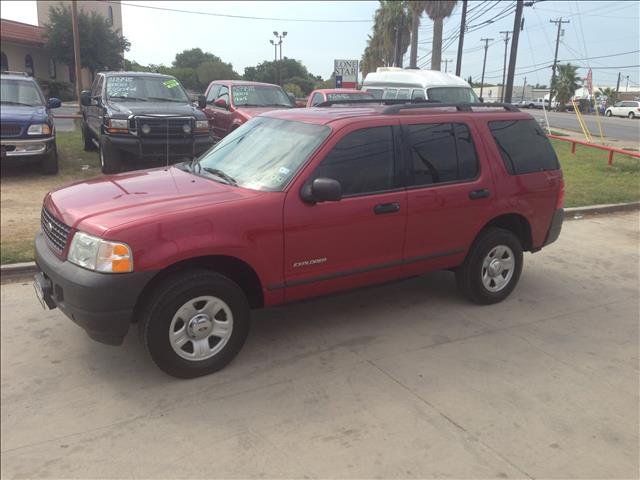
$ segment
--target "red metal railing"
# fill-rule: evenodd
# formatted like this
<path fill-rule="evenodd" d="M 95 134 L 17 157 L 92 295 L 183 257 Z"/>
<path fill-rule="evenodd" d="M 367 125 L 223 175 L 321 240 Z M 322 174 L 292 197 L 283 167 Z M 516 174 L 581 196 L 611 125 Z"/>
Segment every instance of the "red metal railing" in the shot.
<path fill-rule="evenodd" d="M 562 137 L 557 135 L 549 134 L 548 137 L 559 140 L 567 141 L 572 143 L 571 153 L 575 155 L 576 144 L 578 144 L 602 150 L 609 152 L 608 161 L 608 165 L 613 165 L 613 157 L 614 153 L 622 154 L 637 158 L 640 158 L 640 152 L 635 152 L 613 147 L 595 144 L 580 140 Z"/>

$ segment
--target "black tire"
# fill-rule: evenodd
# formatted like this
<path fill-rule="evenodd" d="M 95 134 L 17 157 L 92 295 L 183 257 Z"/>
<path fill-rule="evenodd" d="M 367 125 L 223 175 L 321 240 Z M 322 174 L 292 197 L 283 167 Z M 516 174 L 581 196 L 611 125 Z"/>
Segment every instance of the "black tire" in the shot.
<path fill-rule="evenodd" d="M 121 159 L 118 150 L 112 147 L 109 141 L 108 142 L 104 136 L 100 139 L 100 147 L 99 151 L 102 173 L 107 174 L 119 173 L 121 170 Z"/>
<path fill-rule="evenodd" d="M 510 231 L 498 228 L 488 228 L 481 232 L 470 249 L 464 262 L 456 271 L 456 280 L 459 290 L 473 302 L 481 304 L 490 304 L 497 303 L 505 299 L 517 285 L 523 267 L 523 253 L 521 244 L 517 237 Z M 483 281 L 483 275 L 488 269 L 483 268 L 483 262 L 494 249 L 500 246 L 507 246 L 513 255 L 514 263 L 513 270 L 507 283 L 498 291 L 492 291 L 486 287 Z M 508 272 L 502 278 L 509 277 Z"/>
<path fill-rule="evenodd" d="M 611 117 L 612 116 L 612 112 L 610 110 L 606 110 L 605 112 L 605 116 L 607 117 Z"/>
<path fill-rule="evenodd" d="M 634 112 L 629 112 L 628 117 L 630 119 L 634 119 L 635 117 L 635 116 Z"/>
<path fill-rule="evenodd" d="M 529 103 L 528 108 L 531 109 L 535 108 L 535 105 L 534 104 L 530 104 Z"/>
<path fill-rule="evenodd" d="M 87 124 L 83 122 L 81 130 L 82 134 L 83 144 L 84 151 L 94 151 L 97 149 L 95 144 L 92 142 L 93 137 L 91 132 Z"/>
<path fill-rule="evenodd" d="M 56 144 L 54 140 L 51 150 L 46 156 L 44 156 L 41 162 L 41 169 L 42 173 L 49 175 L 54 175 L 58 173 L 58 162 L 57 149 Z"/>
<path fill-rule="evenodd" d="M 234 359 L 242 347 L 248 335 L 250 324 L 250 309 L 246 296 L 236 283 L 221 275 L 207 270 L 190 270 L 169 276 L 157 286 L 142 312 L 139 326 L 142 339 L 153 360 L 159 368 L 168 374 L 180 378 L 192 378 L 210 374 L 221 369 Z M 174 317 L 180 309 L 201 296 L 213 296 L 225 303 L 231 314 L 231 332 L 220 350 L 208 358 L 200 360 L 185 359 L 176 352 L 169 339 L 170 331 Z M 186 331 L 190 320 L 183 320 L 184 330 Z M 191 349 L 195 350 L 195 343 L 191 343 Z M 183 346 L 188 348 L 190 340 Z M 207 343 L 212 339 L 207 338 Z"/>

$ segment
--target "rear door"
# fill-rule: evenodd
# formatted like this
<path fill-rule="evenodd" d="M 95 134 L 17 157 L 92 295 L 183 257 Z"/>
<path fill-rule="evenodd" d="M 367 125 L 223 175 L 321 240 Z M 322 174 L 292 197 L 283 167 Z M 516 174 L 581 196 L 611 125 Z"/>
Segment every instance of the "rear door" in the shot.
<path fill-rule="evenodd" d="M 405 148 L 405 164 L 408 174 L 408 211 L 407 230 L 404 252 L 404 259 L 408 273 L 418 273 L 425 270 L 458 265 L 478 232 L 493 212 L 493 182 L 490 169 L 485 168 L 484 153 L 473 140 L 478 134 L 474 123 L 461 119 L 453 121 L 437 122 L 425 121 L 421 119 L 407 119 L 402 126 Z"/>
<path fill-rule="evenodd" d="M 308 167 L 309 173 L 301 177 L 287 195 L 284 212 L 286 301 L 291 301 L 392 279 L 401 275 L 402 251 L 407 214 L 406 192 L 399 181 L 396 148 L 399 130 L 384 119 L 376 123 L 368 122 L 366 127 L 355 125 L 348 126 L 332 139 L 320 155 L 321 159 Z M 344 197 L 340 201 L 309 204 L 300 199 L 300 187 L 320 177 L 327 177 L 340 181 Z"/>

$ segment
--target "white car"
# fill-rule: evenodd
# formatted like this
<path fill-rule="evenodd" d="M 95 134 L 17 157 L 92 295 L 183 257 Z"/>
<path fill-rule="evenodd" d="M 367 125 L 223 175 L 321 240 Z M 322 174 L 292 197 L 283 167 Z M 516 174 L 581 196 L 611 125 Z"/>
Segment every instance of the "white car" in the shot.
<path fill-rule="evenodd" d="M 605 116 L 609 117 L 614 116 L 627 117 L 632 119 L 640 116 L 640 101 L 621 101 L 616 103 L 612 106 L 607 108 L 605 112 Z"/>

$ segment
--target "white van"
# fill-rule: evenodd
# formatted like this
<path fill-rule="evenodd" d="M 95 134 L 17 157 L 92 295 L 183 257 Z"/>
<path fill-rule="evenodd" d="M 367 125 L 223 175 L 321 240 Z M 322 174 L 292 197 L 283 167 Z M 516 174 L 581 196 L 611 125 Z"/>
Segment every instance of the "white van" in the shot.
<path fill-rule="evenodd" d="M 421 99 L 437 101 L 445 103 L 478 102 L 478 98 L 468 83 L 455 75 L 432 70 L 403 69 L 396 67 L 378 67 L 376 71 L 370 73 L 365 77 L 362 88 L 376 98 L 387 99 L 410 99 L 414 100 Z"/>

